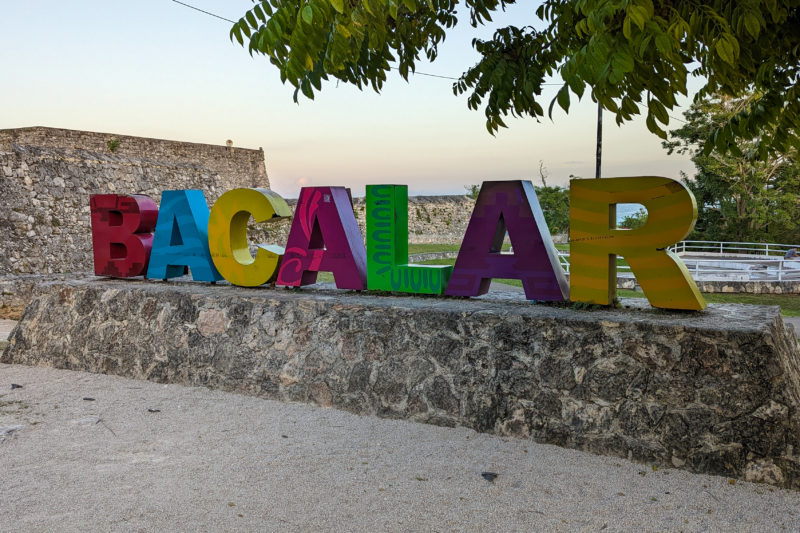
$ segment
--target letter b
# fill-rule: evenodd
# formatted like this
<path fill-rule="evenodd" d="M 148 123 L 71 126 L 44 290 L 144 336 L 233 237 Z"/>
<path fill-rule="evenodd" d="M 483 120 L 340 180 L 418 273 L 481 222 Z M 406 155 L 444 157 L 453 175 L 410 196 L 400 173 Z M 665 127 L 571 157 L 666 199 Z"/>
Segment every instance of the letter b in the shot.
<path fill-rule="evenodd" d="M 130 195 L 103 194 L 90 196 L 91 219 L 95 274 L 116 277 L 132 277 L 144 274 L 147 268 L 153 240 L 152 232 L 155 226 L 158 213 L 158 209 L 155 203 L 150 197 L 143 195 Z"/>

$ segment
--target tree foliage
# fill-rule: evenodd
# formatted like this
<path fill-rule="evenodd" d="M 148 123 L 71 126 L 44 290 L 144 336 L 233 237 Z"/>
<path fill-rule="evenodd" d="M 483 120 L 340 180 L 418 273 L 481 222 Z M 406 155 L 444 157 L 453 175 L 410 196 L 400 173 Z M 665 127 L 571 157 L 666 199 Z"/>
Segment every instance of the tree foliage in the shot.
<path fill-rule="evenodd" d="M 647 212 L 643 209 L 639 208 L 635 213 L 627 215 L 620 220 L 617 224 L 617 227 L 621 228 L 632 229 L 637 229 L 641 227 L 646 223 L 647 217 Z"/>
<path fill-rule="evenodd" d="M 569 229 L 569 189 L 563 187 L 542 185 L 535 187 L 536 194 L 550 232 L 553 235 L 568 233 Z"/>
<path fill-rule="evenodd" d="M 707 150 L 737 151 L 737 138 L 750 139 L 769 129 L 769 135 L 760 135 L 756 151 L 762 158 L 772 151 L 784 152 L 799 144 L 800 98 L 798 71 L 800 64 L 800 0 L 742 0 L 735 2 L 716 0 L 542 0 L 524 25 L 502 27 L 489 40 L 473 39 L 473 46 L 482 58 L 453 84 L 455 94 L 466 94 L 469 108 L 484 108 L 490 133 L 505 125 L 507 115 L 543 117 L 542 85 L 556 76 L 564 83 L 546 111 L 550 116 L 556 103 L 567 112 L 574 97 L 581 98 L 587 90 L 620 124 L 643 112 L 651 132 L 666 139 L 666 127 L 678 96 L 687 94 L 687 78 L 692 74 L 706 79 L 699 97 L 717 93 L 736 97 L 754 88 L 759 96 L 711 130 Z M 448 30 L 456 25 L 458 0 L 270 0 L 256 3 L 231 29 L 231 37 L 254 53 L 263 54 L 279 69 L 282 78 L 310 99 L 329 77 L 380 91 L 392 66 L 406 79 L 422 56 L 433 62 Z M 492 21 L 492 14 L 513 4 L 513 0 L 464 0 L 473 27 Z"/>
<path fill-rule="evenodd" d="M 464 186 L 465 192 L 465 196 L 471 199 L 476 200 L 480 192 L 481 186 L 476 184 L 473 184 Z"/>
<path fill-rule="evenodd" d="M 663 143 L 668 150 L 691 154 L 697 170 L 696 177 L 684 180 L 696 197 L 698 205 L 698 220 L 691 238 L 705 240 L 800 243 L 800 163 L 797 149 L 791 147 L 786 153 L 770 155 L 763 160 L 756 157 L 761 138 L 739 140 L 739 149 L 736 154 L 704 153 L 703 144 L 709 133 L 758 99 L 759 94 L 750 94 L 741 98 L 711 97 L 698 101 L 685 113 L 686 123 L 680 128 L 673 131 L 670 142 Z M 763 136 L 773 135 L 773 131 L 764 131 Z"/>

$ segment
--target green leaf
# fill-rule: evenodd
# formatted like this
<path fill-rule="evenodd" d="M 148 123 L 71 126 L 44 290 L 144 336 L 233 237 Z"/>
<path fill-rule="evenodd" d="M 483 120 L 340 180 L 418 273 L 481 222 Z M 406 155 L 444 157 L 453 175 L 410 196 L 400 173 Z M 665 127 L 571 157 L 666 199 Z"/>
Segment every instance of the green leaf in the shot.
<path fill-rule="evenodd" d="M 313 11 L 310 5 L 306 5 L 302 10 L 301 12 L 302 20 L 307 24 L 311 25 L 313 20 Z"/>
<path fill-rule="evenodd" d="M 613 55 L 612 60 L 612 68 L 621 72 L 627 73 L 632 71 L 634 67 L 634 60 L 632 56 L 627 49 L 622 49 Z"/>
<path fill-rule="evenodd" d="M 655 120 L 652 113 L 648 113 L 646 120 L 646 125 L 649 131 L 654 134 L 663 139 L 666 140 L 667 138 L 666 132 L 656 124 Z"/>
<path fill-rule="evenodd" d="M 750 35 L 755 39 L 757 39 L 761 29 L 761 26 L 758 17 L 752 13 L 747 13 L 749 14 L 745 15 L 744 22 L 745 28 Z"/>
<path fill-rule="evenodd" d="M 663 55 L 668 56 L 672 51 L 672 41 L 668 35 L 664 33 L 659 33 L 655 38 L 656 49 Z"/>
<path fill-rule="evenodd" d="M 633 5 L 629 5 L 627 12 L 627 16 L 638 26 L 640 30 L 644 30 L 646 19 L 647 21 L 647 9 Z"/>
<path fill-rule="evenodd" d="M 332 6 L 337 12 L 341 14 L 344 13 L 344 1 L 342 0 L 329 0 Z"/>
<path fill-rule="evenodd" d="M 651 113 L 661 122 L 666 125 L 669 121 L 669 117 L 665 107 L 664 107 L 662 103 L 657 100 L 650 100 L 648 103 L 648 108 Z"/>
<path fill-rule="evenodd" d="M 239 28 L 244 34 L 247 38 L 250 38 L 251 34 L 250 26 L 247 22 L 244 17 L 239 20 L 238 25 Z"/>
<path fill-rule="evenodd" d="M 260 20 L 264 23 L 266 23 L 267 19 L 263 10 L 262 9 L 261 5 L 257 4 L 253 9 L 253 11 L 258 19 Z"/>
<path fill-rule="evenodd" d="M 730 65 L 734 67 L 738 53 L 738 42 L 731 34 L 723 34 L 715 45 L 715 50 L 721 59 Z"/>
<path fill-rule="evenodd" d="M 570 100 L 568 86 L 564 85 L 557 94 L 557 100 L 559 105 L 565 112 L 569 111 Z"/>
<path fill-rule="evenodd" d="M 241 46 L 244 42 L 241 30 L 238 23 L 234 23 L 234 24 L 231 30 L 231 38 L 235 37 Z"/>
<path fill-rule="evenodd" d="M 252 11 L 250 11 L 246 13 L 246 18 L 249 25 L 254 29 L 258 27 L 258 24 L 255 16 Z"/>

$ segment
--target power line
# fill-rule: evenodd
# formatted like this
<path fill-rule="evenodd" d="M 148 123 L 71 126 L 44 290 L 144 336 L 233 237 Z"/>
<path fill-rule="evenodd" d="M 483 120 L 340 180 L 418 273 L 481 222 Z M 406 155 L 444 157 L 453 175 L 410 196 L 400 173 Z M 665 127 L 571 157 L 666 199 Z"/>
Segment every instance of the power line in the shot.
<path fill-rule="evenodd" d="M 178 0 L 171 0 L 176 3 L 197 11 L 219 19 L 229 22 L 233 24 L 236 22 L 226 18 L 208 11 L 199 8 L 189 4 L 182 2 Z"/>
<path fill-rule="evenodd" d="M 171 0 L 173 2 L 194 10 L 225 21 L 235 24 L 236 22 L 216 14 L 177 0 Z M 413 74 L 418 75 L 458 81 L 460 79 L 456 77 L 428 73 L 416 71 L 412 71 Z M 544 83 L 543 86 L 560 86 L 560 83 Z M 389 67 L 392 69 L 399 70 L 399 67 Z"/>
<path fill-rule="evenodd" d="M 427 73 L 415 71 L 411 71 L 412 74 L 432 77 L 453 80 L 458 80 L 459 78 L 448 76 Z M 394 70 L 398 70 L 399 72 L 399 68 L 397 67 L 390 66 L 389 68 Z"/>
<path fill-rule="evenodd" d="M 170 0 L 175 3 L 205 14 L 230 23 L 235 24 L 236 22 L 216 14 L 199 8 L 195 6 L 176 0 Z M 412 71 L 412 74 L 431 77 L 458 81 L 461 78 L 417 71 Z M 541 86 L 562 86 L 562 83 L 542 83 Z M 669 115 L 669 116 L 677 121 L 685 123 L 685 121 L 676 117 Z M 399 70 L 399 67 L 389 67 L 394 70 Z"/>

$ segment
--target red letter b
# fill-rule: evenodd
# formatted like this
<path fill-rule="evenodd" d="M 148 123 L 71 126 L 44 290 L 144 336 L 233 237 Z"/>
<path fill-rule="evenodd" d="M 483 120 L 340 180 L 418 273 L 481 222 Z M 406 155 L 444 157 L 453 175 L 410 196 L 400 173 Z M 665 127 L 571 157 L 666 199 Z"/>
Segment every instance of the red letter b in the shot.
<path fill-rule="evenodd" d="M 151 250 L 153 238 L 152 232 L 155 226 L 158 212 L 156 204 L 150 197 L 143 195 L 127 195 L 103 194 L 90 197 L 92 235 L 95 271 L 96 275 L 119 277 L 131 277 L 145 274 Z"/>

